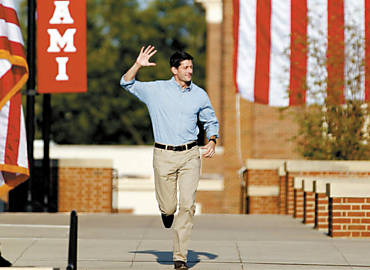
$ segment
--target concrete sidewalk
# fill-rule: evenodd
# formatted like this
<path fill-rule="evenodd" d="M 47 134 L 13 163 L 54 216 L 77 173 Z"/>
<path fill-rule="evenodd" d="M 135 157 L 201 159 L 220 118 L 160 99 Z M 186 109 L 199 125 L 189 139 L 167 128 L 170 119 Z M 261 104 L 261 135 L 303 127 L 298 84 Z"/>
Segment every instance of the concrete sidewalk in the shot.
<path fill-rule="evenodd" d="M 359 270 L 370 269 L 370 239 L 332 239 L 323 233 L 306 226 L 289 216 L 267 215 L 200 215 L 195 217 L 195 223 L 188 258 L 190 269 L 215 270 L 232 270 L 236 269 L 253 270 L 330 270 L 352 269 Z M 137 216 L 126 214 L 79 214 L 78 249 L 78 269 L 173 269 L 172 260 L 172 232 L 163 228 L 160 216 Z M 67 263 L 69 224 L 69 214 L 24 214 L 0 213 L 0 237 L 2 255 L 13 263 L 12 269 L 19 267 L 46 267 L 66 269 Z"/>

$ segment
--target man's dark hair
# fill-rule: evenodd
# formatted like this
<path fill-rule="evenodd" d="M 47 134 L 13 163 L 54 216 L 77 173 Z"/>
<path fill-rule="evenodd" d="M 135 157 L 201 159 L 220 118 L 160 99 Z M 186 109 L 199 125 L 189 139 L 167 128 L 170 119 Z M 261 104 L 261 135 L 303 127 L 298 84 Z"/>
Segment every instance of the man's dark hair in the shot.
<path fill-rule="evenodd" d="M 193 60 L 193 57 L 189 54 L 183 51 L 176 51 L 170 58 L 170 66 L 173 67 L 178 68 L 180 65 L 182 61 L 187 60 Z"/>

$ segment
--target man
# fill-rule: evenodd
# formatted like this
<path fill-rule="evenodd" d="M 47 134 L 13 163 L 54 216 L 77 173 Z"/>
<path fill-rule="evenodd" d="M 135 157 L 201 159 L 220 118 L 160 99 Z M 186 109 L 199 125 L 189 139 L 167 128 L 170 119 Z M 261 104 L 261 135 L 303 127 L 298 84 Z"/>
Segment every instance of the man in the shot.
<path fill-rule="evenodd" d="M 175 52 L 170 59 L 170 67 L 173 77 L 169 80 L 163 80 L 147 82 L 136 81 L 135 77 L 140 68 L 145 67 L 155 66 L 155 63 L 150 62 L 150 58 L 157 52 L 153 46 L 146 47 L 142 47 L 135 63 L 121 78 L 121 86 L 144 102 L 148 108 L 152 123 L 155 142 L 154 147 L 153 165 L 154 169 L 156 198 L 161 212 L 163 224 L 167 228 L 171 228 L 177 207 L 177 185 L 179 189 L 179 211 L 175 221 L 174 229 L 173 257 L 175 269 L 187 269 L 187 247 L 193 225 L 193 218 L 195 211 L 195 195 L 199 180 L 200 172 L 200 155 L 197 143 L 197 137 L 199 130 L 197 126 L 197 119 L 204 123 L 204 127 L 209 142 L 203 147 L 205 159 L 215 156 L 215 147 L 218 136 L 218 122 L 206 92 L 191 81 L 193 72 L 192 56 L 184 52 Z"/>

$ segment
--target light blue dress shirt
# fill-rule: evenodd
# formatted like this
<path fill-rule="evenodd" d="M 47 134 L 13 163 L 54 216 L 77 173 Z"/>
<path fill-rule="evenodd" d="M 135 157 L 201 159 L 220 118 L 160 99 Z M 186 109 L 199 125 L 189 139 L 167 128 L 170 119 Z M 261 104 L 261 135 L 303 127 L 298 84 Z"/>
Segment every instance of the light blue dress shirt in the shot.
<path fill-rule="evenodd" d="M 122 76 L 120 83 L 122 87 L 137 97 L 146 104 L 151 118 L 155 142 L 159 143 L 177 146 L 188 143 L 192 141 L 196 141 L 199 130 L 197 124 L 197 117 L 199 114 L 199 119 L 203 124 L 208 139 L 215 134 L 218 138 L 218 131 L 219 125 L 213 108 L 205 91 L 193 83 L 188 87 L 183 90 L 173 77 L 169 80 L 162 80 L 146 82 L 141 82 L 134 79 L 128 82 L 124 80 L 124 76 Z"/>

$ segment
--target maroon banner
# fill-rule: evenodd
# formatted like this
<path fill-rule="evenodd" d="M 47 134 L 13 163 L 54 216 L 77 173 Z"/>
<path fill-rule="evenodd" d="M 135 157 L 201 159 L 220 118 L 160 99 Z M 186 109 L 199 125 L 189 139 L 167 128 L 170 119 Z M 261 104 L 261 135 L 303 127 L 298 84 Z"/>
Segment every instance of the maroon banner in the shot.
<path fill-rule="evenodd" d="M 37 7 L 37 71 L 38 93 L 56 93 L 83 92 L 87 92 L 86 55 L 86 0 L 71 1 L 67 0 L 39 0 Z"/>

